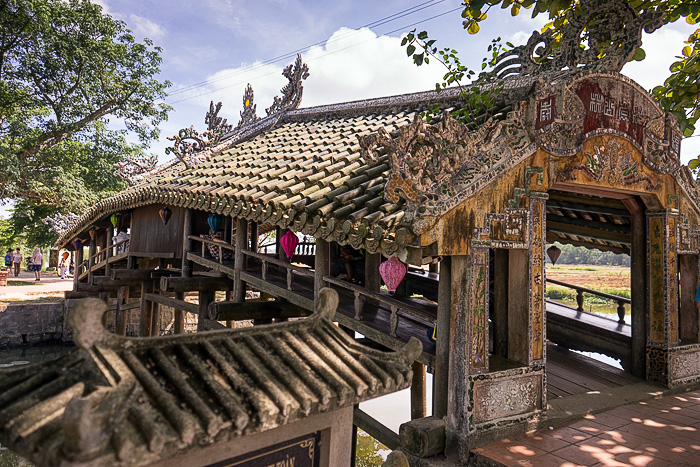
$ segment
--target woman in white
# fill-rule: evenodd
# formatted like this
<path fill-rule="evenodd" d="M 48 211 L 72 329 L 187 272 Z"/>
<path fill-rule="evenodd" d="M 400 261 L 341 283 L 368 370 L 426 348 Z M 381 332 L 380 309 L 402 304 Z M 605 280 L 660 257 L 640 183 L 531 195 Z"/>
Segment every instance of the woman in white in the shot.
<path fill-rule="evenodd" d="M 35 274 L 35 281 L 40 281 L 40 274 L 43 261 L 43 255 L 40 248 L 36 247 L 32 256 L 32 269 Z"/>
<path fill-rule="evenodd" d="M 64 279 L 68 278 L 68 273 L 70 261 L 69 262 L 70 253 L 66 252 L 64 252 L 59 263 L 60 279 Z"/>

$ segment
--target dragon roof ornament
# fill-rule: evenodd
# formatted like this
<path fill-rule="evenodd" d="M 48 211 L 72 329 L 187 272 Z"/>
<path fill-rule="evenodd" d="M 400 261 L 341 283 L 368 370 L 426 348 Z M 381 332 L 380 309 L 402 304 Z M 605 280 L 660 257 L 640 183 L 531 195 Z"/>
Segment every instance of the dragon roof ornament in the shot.
<path fill-rule="evenodd" d="M 271 107 L 265 110 L 268 116 L 287 110 L 298 108 L 301 102 L 303 91 L 302 81 L 308 78 L 309 74 L 308 66 L 302 62 L 301 55 L 297 54 L 296 62 L 287 66 L 282 73 L 289 81 L 281 90 L 282 96 L 276 96 Z"/>
<path fill-rule="evenodd" d="M 219 143 L 224 135 L 231 130 L 232 125 L 228 124 L 226 119 L 217 116 L 222 106 L 221 101 L 214 106 L 213 100 L 210 104 L 210 109 L 205 116 L 205 123 L 208 125 L 207 130 L 200 135 L 193 127 L 181 129 L 177 135 L 166 139 L 174 141 L 174 145 L 166 148 L 166 154 L 174 154 L 188 169 L 207 159 L 208 155 L 202 152 L 205 150 L 212 147 Z"/>
<path fill-rule="evenodd" d="M 514 48 L 497 57 L 494 72 L 499 79 L 514 75 L 524 76 L 558 72 L 564 70 L 576 70 L 582 67 L 591 70 L 613 72 L 619 72 L 625 64 L 632 59 L 642 42 L 642 31 L 649 33 L 661 27 L 664 14 L 659 12 L 648 12 L 638 15 L 626 0 L 582 0 L 578 9 L 569 10 L 566 14 L 567 23 L 561 28 L 561 38 L 557 44 L 553 30 L 549 29 L 543 33 L 535 31 L 526 44 Z M 588 42 L 586 47 L 581 47 L 582 43 Z"/>

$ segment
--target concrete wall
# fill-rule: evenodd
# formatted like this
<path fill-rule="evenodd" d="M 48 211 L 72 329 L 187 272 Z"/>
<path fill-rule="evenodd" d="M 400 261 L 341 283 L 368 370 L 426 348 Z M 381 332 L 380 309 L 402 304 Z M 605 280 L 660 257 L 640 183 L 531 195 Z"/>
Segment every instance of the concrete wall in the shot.
<path fill-rule="evenodd" d="M 64 309 L 64 303 L 29 304 L 23 305 L 0 305 L 0 348 L 7 347 L 12 347 L 25 344 L 34 344 L 53 341 L 61 341 L 63 337 Z"/>

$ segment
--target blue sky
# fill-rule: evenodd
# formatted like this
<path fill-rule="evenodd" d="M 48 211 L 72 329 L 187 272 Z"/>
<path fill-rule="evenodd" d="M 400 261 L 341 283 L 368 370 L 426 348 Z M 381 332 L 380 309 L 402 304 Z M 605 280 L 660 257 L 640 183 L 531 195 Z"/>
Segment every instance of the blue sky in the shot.
<path fill-rule="evenodd" d="M 410 1 L 389 0 L 377 1 L 353 0 L 322 1 L 270 0 L 245 1 L 239 0 L 172 0 L 167 2 L 142 0 L 98 0 L 108 13 L 126 22 L 139 38 L 148 37 L 164 49 L 161 78 L 173 82 L 167 102 L 174 108 L 169 121 L 162 125 L 161 141 L 152 145 L 152 150 L 165 162 L 164 148 L 170 144 L 165 138 L 190 125 L 199 130 L 205 129 L 204 116 L 211 100 L 224 102 L 220 114 L 234 124 L 238 121 L 245 84 L 252 83 L 259 116 L 265 115 L 265 111 L 286 81 L 281 74 L 282 68 L 293 61 L 294 52 L 300 50 L 310 69 L 310 76 L 304 85 L 303 107 L 431 89 L 444 71 L 438 63 L 416 68 L 400 46 L 400 37 L 412 28 L 427 29 L 438 45 L 459 49 L 467 65 L 478 68 L 492 38 L 500 37 L 517 45 L 525 42 L 534 29 L 539 29 L 546 20 L 545 16 L 531 20 L 528 13 L 512 18 L 507 10 L 492 10 L 480 33 L 475 36 L 468 35 L 461 27 L 460 2 L 454 0 Z M 644 38 L 644 46 L 648 57 L 644 62 L 629 64 L 622 71 L 648 89 L 662 82 L 682 43 L 695 28 L 680 21 Z M 700 137 L 685 141 L 683 155 L 686 160 L 700 153 Z"/>
<path fill-rule="evenodd" d="M 150 151 L 158 155 L 161 163 L 169 159 L 163 150 L 172 143 L 165 138 L 192 124 L 199 132 L 205 129 L 204 118 L 211 100 L 224 103 L 219 115 L 235 125 L 238 121 L 245 87 L 248 82 L 254 88 L 258 115 L 262 116 L 286 81 L 280 71 L 293 61 L 296 51 L 300 51 L 310 70 L 310 76 L 305 82 L 301 106 L 305 107 L 433 89 L 445 70 L 437 63 L 417 68 L 409 60 L 400 44 L 401 36 L 411 29 L 428 30 L 439 46 L 459 49 L 464 63 L 478 69 L 491 40 L 497 36 L 516 45 L 524 43 L 534 30 L 542 27 L 547 19 L 543 16 L 531 20 L 528 11 L 513 19 L 507 11 L 496 9 L 491 11 L 479 34 L 471 37 L 462 29 L 459 0 L 338 0 L 334 1 L 264 0 L 247 1 L 241 0 L 92 0 L 111 15 L 126 22 L 138 38 L 148 37 L 164 50 L 161 77 L 172 82 L 166 102 L 173 107 L 168 122 L 162 123 L 160 141 L 153 143 Z M 629 64 L 622 71 L 648 89 L 662 83 L 683 42 L 695 28 L 681 20 L 643 39 L 648 58 L 642 62 Z M 684 162 L 700 153 L 700 136 L 684 140 L 681 153 Z"/>

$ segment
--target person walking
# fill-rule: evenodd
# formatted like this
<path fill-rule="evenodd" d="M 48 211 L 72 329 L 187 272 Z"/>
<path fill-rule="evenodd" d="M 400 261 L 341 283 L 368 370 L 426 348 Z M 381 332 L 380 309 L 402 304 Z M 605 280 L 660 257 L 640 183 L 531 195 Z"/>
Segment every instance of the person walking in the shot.
<path fill-rule="evenodd" d="M 12 249 L 8 249 L 8 250 L 4 258 L 4 264 L 6 268 L 9 271 L 12 267 L 13 256 L 13 252 Z"/>
<path fill-rule="evenodd" d="M 17 248 L 15 253 L 14 253 L 12 261 L 13 261 L 14 272 L 14 276 L 17 277 L 19 276 L 21 267 L 21 263 L 23 259 L 23 256 L 21 252 L 20 248 Z"/>
<path fill-rule="evenodd" d="M 35 281 L 40 281 L 41 270 L 43 261 L 43 255 L 40 248 L 36 247 L 32 256 L 32 270 L 35 274 Z"/>
<path fill-rule="evenodd" d="M 70 253 L 66 252 L 64 252 L 59 263 L 60 279 L 64 279 L 68 278 L 68 271 L 70 263 L 69 256 L 70 258 Z"/>

